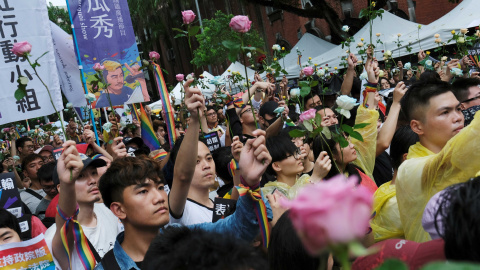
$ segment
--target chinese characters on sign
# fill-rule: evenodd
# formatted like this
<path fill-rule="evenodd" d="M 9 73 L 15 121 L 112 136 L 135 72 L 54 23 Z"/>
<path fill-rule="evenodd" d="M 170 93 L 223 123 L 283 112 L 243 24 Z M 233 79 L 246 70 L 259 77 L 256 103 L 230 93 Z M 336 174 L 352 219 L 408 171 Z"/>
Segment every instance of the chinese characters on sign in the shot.
<path fill-rule="evenodd" d="M 15 43 L 26 41 L 32 45 L 32 62 L 45 52 L 49 52 L 38 61 L 41 65 L 37 70 L 52 95 L 53 101 L 58 110 L 63 108 L 61 97 L 57 71 L 53 53 L 53 47 L 46 3 L 45 1 L 18 0 L 0 0 L 0 79 L 4 84 L 0 91 L 0 124 L 51 114 L 54 110 L 44 84 L 36 77 L 34 72 L 24 57 L 18 57 L 11 51 Z M 15 94 L 20 76 L 28 79 L 26 94 L 22 99 L 16 100 Z"/>
<path fill-rule="evenodd" d="M 215 131 L 208 134 L 205 134 L 203 140 L 211 152 L 221 147 L 220 141 L 218 135 L 219 134 Z"/>
<path fill-rule="evenodd" d="M 23 269 L 54 270 L 55 266 L 52 255 L 45 241 L 43 233 L 41 235 L 27 241 L 5 244 L 0 246 L 0 267 L 7 269 Z"/>

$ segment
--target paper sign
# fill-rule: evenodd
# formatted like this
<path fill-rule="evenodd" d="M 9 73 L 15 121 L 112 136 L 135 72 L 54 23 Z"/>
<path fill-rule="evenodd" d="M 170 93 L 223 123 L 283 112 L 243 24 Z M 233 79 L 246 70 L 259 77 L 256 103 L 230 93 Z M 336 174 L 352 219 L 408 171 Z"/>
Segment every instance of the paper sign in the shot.
<path fill-rule="evenodd" d="M 41 234 L 31 240 L 20 242 L 0 245 L 0 268 L 5 269 L 30 269 L 55 270 L 55 266 L 52 255 L 48 247 L 43 234 Z"/>
<path fill-rule="evenodd" d="M 204 135 L 204 137 L 203 141 L 207 146 L 211 152 L 221 147 L 220 141 L 218 135 L 219 134 L 215 131 Z"/>
<path fill-rule="evenodd" d="M 15 181 L 15 176 L 13 172 L 0 174 L 0 207 L 6 209 L 13 214 L 18 218 L 22 216 L 22 206 L 19 193 Z"/>
<path fill-rule="evenodd" d="M 214 208 L 213 212 L 212 221 L 213 223 L 219 220 L 219 219 L 223 219 L 234 211 L 236 204 L 236 200 L 226 199 L 218 197 L 214 199 Z"/>

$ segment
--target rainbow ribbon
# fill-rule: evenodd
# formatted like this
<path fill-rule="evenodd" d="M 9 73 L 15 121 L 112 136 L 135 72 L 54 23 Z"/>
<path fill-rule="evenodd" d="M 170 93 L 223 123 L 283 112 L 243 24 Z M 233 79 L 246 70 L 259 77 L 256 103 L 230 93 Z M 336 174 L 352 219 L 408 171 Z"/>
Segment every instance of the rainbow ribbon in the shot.
<path fill-rule="evenodd" d="M 95 160 L 101 157 L 102 156 L 104 155 L 101 154 L 96 154 L 90 158 L 93 160 Z"/>
<path fill-rule="evenodd" d="M 76 212 L 72 217 L 68 217 L 57 205 L 56 209 L 61 218 L 65 220 L 65 222 L 60 231 L 61 238 L 63 246 L 66 252 L 70 267 L 72 269 L 69 245 L 67 241 L 67 233 L 71 226 L 76 248 L 78 254 L 84 269 L 91 270 L 95 268 L 96 262 L 94 255 L 89 246 L 88 241 L 83 231 L 81 226 L 78 221 L 74 220 L 74 216 L 78 215 L 79 210 L 78 205 Z"/>
<path fill-rule="evenodd" d="M 152 158 L 156 160 L 159 159 L 157 160 L 162 160 L 167 156 L 167 152 L 166 151 L 162 151 L 164 152 L 161 152 L 157 154 Z"/>
<path fill-rule="evenodd" d="M 241 182 L 240 186 L 236 186 L 240 196 L 244 196 L 248 194 L 254 201 L 254 207 L 259 225 L 262 238 L 264 246 L 268 248 L 270 237 L 270 225 L 268 221 L 266 205 L 262 199 L 260 188 L 260 182 L 253 187 L 249 187 L 245 180 L 240 175 Z"/>
<path fill-rule="evenodd" d="M 170 97 L 168 92 L 163 74 L 159 65 L 153 62 L 154 73 L 158 88 L 161 100 L 162 100 L 162 108 L 165 113 L 166 117 L 165 121 L 167 128 L 167 132 L 169 140 L 170 148 L 173 148 L 174 144 L 176 140 L 175 126 L 174 115 L 174 111 L 170 102 Z"/>
<path fill-rule="evenodd" d="M 232 159 L 228 165 L 228 171 L 231 177 L 234 177 L 235 175 L 235 170 L 238 170 L 239 169 L 238 162 L 234 159 Z"/>

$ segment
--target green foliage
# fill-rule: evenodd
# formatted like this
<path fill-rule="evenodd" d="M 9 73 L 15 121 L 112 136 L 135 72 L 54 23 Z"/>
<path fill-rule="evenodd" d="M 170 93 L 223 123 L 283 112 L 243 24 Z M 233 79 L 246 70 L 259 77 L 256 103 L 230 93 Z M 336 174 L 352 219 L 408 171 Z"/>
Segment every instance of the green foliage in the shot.
<path fill-rule="evenodd" d="M 48 14 L 50 21 L 51 21 L 56 24 L 66 32 L 69 34 L 72 34 L 72 30 L 71 25 L 70 18 L 67 10 L 54 6 L 50 3 L 49 4 L 47 8 L 48 8 Z"/>
<path fill-rule="evenodd" d="M 233 51 L 230 56 L 231 60 L 234 60 L 233 56 L 235 56 L 235 61 L 237 56 L 233 54 L 235 50 L 227 49 L 227 46 L 240 49 L 241 45 L 240 34 L 237 33 L 231 30 L 229 26 L 230 21 L 233 15 L 227 15 L 220 11 L 217 11 L 214 18 L 209 20 L 203 20 L 203 28 L 204 32 L 196 35 L 199 46 L 194 52 L 193 64 L 199 67 L 205 65 L 213 64 L 211 65 L 219 64 L 225 61 L 225 59 L 229 58 L 229 52 Z M 244 34 L 244 45 L 250 45 L 255 48 L 262 48 L 264 43 L 257 31 L 252 28 L 249 32 Z M 224 41 L 229 43 L 225 45 Z"/>
<path fill-rule="evenodd" d="M 389 259 L 385 261 L 384 262 L 384 263 L 375 270 L 408 270 L 408 269 L 407 265 L 403 262 L 399 260 L 395 259 Z"/>

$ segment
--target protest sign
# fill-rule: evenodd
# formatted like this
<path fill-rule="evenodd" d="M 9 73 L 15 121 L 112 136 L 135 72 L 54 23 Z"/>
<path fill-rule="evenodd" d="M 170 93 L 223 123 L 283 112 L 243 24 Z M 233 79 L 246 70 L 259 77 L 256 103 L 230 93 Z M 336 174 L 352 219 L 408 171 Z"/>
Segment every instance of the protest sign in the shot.
<path fill-rule="evenodd" d="M 84 91 L 80 75 L 77 59 L 75 53 L 75 49 L 72 37 L 62 29 L 54 23 L 50 21 L 51 28 L 51 32 L 55 54 L 56 64 L 61 85 L 61 89 L 70 104 L 71 103 L 74 107 L 81 107 L 88 106 L 84 95 Z"/>
<path fill-rule="evenodd" d="M 0 125 L 12 122 L 51 114 L 55 112 L 46 89 L 42 83 L 36 76 L 34 71 L 25 58 L 16 56 L 11 50 L 16 42 L 28 41 L 32 45 L 31 60 L 34 61 L 44 53 L 48 52 L 38 61 L 41 66 L 37 67 L 38 74 L 49 88 L 54 103 L 57 109 L 63 109 L 61 94 L 51 35 L 49 20 L 45 1 L 17 0 L 2 0 L 0 4 L 0 9 L 2 16 L 0 27 L 0 45 L 2 56 L 0 60 L 0 80 L 3 84 L 0 88 Z M 17 81 L 21 75 L 29 79 L 26 89 L 26 96 L 17 101 L 14 95 L 18 85 Z"/>
<path fill-rule="evenodd" d="M 204 135 L 204 136 L 203 140 L 209 149 L 210 151 L 214 151 L 216 149 L 221 147 L 220 141 L 218 135 L 219 134 L 215 131 L 210 133 Z"/>
<path fill-rule="evenodd" d="M 224 218 L 232 213 L 236 206 L 236 200 L 226 199 L 218 197 L 214 199 L 214 208 L 213 212 L 212 221 L 214 223 L 220 219 L 224 219 Z"/>
<path fill-rule="evenodd" d="M 4 269 L 32 269 L 55 270 L 55 265 L 52 254 L 48 247 L 43 234 L 41 234 L 36 237 L 27 241 L 5 244 L 0 246 L 0 267 Z"/>
<path fill-rule="evenodd" d="M 139 69 L 142 64 L 140 60 L 134 32 L 131 21 L 127 0 L 114 0 L 110 1 L 98 0 L 83 1 L 79 0 L 68 0 L 67 2 L 73 25 L 82 68 L 86 78 L 88 91 L 95 94 L 97 100 L 92 103 L 93 108 L 98 108 L 111 106 L 107 94 L 108 90 L 112 106 L 149 101 L 145 79 L 143 72 Z M 92 81 L 97 81 L 96 72 L 93 68 L 97 62 L 104 67 L 100 78 L 104 81 L 101 86 L 93 84 Z M 101 89 L 103 83 L 108 84 L 107 89 Z"/>
<path fill-rule="evenodd" d="M 5 173 L 0 174 L 0 208 L 4 208 L 10 212 L 18 218 L 22 216 L 22 206 L 20 197 L 19 192 L 16 186 L 15 181 L 15 176 L 13 172 Z"/>

